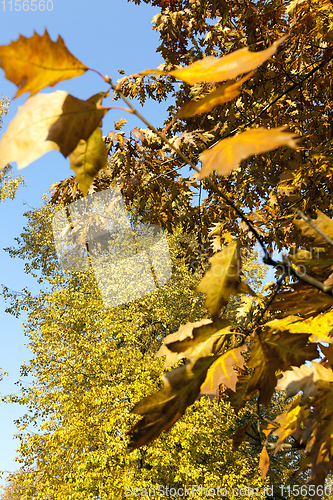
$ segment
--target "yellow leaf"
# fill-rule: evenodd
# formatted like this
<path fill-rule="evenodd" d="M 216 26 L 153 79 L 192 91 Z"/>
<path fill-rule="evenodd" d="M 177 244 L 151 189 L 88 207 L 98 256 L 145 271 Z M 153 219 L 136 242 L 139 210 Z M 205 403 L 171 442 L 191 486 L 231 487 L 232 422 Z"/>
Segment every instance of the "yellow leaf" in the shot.
<path fill-rule="evenodd" d="M 44 154 L 53 149 L 58 150 L 66 157 L 73 151 L 81 139 L 87 140 L 99 124 L 102 118 L 108 109 L 100 106 L 101 94 L 97 94 L 86 101 L 80 100 L 60 90 L 47 94 L 40 94 L 29 99 L 18 111 L 2 138 L 0 145 L 0 170 L 10 162 L 16 161 L 19 169 L 23 168 L 37 159 Z"/>
<path fill-rule="evenodd" d="M 247 346 L 245 345 L 228 351 L 219 357 L 209 369 L 205 380 L 201 387 L 200 392 L 211 397 L 215 397 L 217 388 L 222 384 L 236 392 L 236 385 L 238 378 L 236 373 L 233 368 L 234 365 L 243 369 L 244 363 L 244 359 L 240 352 L 247 350 Z"/>
<path fill-rule="evenodd" d="M 218 354 L 218 352 L 226 341 L 226 335 L 230 333 L 232 325 L 229 321 L 219 319 L 212 323 L 209 319 L 204 319 L 199 322 L 182 325 L 176 333 L 169 335 L 164 339 L 164 343 L 156 354 L 156 357 L 166 356 L 164 368 L 171 366 L 181 359 L 185 358 L 192 361 L 201 357 L 211 354 Z"/>
<path fill-rule="evenodd" d="M 197 290 L 207 295 L 205 305 L 209 310 L 213 318 L 217 318 L 223 306 L 227 304 L 231 294 L 236 294 L 242 291 L 241 289 L 239 274 L 241 269 L 240 246 L 239 240 L 229 245 L 209 259 L 211 266 L 199 284 Z M 250 289 L 248 286 L 247 292 L 248 294 Z"/>
<path fill-rule="evenodd" d="M 30 92 L 32 96 L 47 86 L 53 86 L 61 81 L 81 75 L 89 69 L 69 52 L 62 38 L 59 36 L 57 42 L 52 42 L 46 29 L 43 37 L 35 33 L 30 39 L 20 35 L 18 40 L 6 46 L 0 46 L 0 65 L 5 71 L 7 79 L 11 81 L 19 87 L 17 92 L 15 98 L 26 92 Z"/>
<path fill-rule="evenodd" d="M 81 139 L 74 151 L 69 156 L 71 167 L 76 172 L 76 178 L 84 196 L 88 193 L 89 188 L 92 183 L 94 178 L 100 170 L 106 167 L 107 163 L 107 152 L 104 141 L 102 139 L 102 133 L 100 128 L 97 128 L 87 140 Z"/>
<path fill-rule="evenodd" d="M 304 320 L 298 316 L 287 316 L 286 318 L 276 319 L 268 323 L 267 326 L 279 330 L 287 330 L 292 333 L 304 333 L 313 334 L 309 337 L 309 341 L 316 343 L 322 341 L 322 342 L 333 343 L 333 312 L 328 312 L 323 314 L 319 314 L 313 317 L 310 317 Z"/>
<path fill-rule="evenodd" d="M 211 92 L 203 98 L 197 101 L 191 101 L 182 106 L 180 110 L 177 115 L 177 118 L 181 118 L 194 116 L 194 115 L 208 112 L 214 108 L 214 107 L 229 101 L 233 99 L 239 95 L 239 88 L 241 84 L 248 79 L 254 74 L 250 73 L 244 77 L 244 78 L 233 84 L 226 84 Z"/>
<path fill-rule="evenodd" d="M 214 170 L 220 175 L 228 175 L 236 168 L 240 165 L 241 161 L 254 154 L 259 154 L 273 150 L 281 146 L 288 146 L 296 149 L 295 134 L 283 132 L 284 127 L 280 127 L 273 129 L 260 128 L 250 129 L 234 137 L 221 140 L 213 147 L 201 153 L 200 158 L 202 164 L 202 168 L 198 176 L 198 180 L 202 179 L 207 176 Z"/>
<path fill-rule="evenodd" d="M 242 74 L 246 73 L 255 69 L 277 52 L 276 51 L 279 46 L 286 38 L 286 35 L 272 44 L 268 49 L 258 52 L 250 52 L 247 47 L 237 50 L 221 58 L 217 58 L 210 56 L 197 61 L 187 67 L 178 69 L 170 72 L 166 72 L 158 70 L 147 70 L 140 73 L 142 75 L 154 74 L 174 76 L 176 78 L 182 80 L 191 85 L 202 82 L 211 82 L 213 83 L 233 79 Z"/>
<path fill-rule="evenodd" d="M 324 238 L 313 228 L 303 219 L 295 219 L 293 222 L 296 227 L 302 232 L 302 235 L 311 239 L 311 244 L 314 246 L 327 246 L 328 244 Z M 316 214 L 317 218 L 311 221 L 328 236 L 333 240 L 333 221 L 321 211 L 317 210 Z"/>

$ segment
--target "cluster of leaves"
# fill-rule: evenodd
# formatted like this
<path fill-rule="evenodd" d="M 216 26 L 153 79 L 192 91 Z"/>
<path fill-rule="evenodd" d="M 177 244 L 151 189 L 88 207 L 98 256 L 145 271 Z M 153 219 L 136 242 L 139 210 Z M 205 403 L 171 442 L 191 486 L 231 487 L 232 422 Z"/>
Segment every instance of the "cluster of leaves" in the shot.
<path fill-rule="evenodd" d="M 268 449 L 277 450 L 292 440 L 294 448 L 305 449 L 306 457 L 300 462 L 300 472 L 310 467 L 309 481 L 317 485 L 322 484 L 333 465 L 331 392 L 332 370 L 333 240 L 332 219 L 331 121 L 329 117 L 332 101 L 330 66 L 332 58 L 333 4 L 327 0 L 260 0 L 256 2 L 205 0 L 153 0 L 162 10 L 153 21 L 161 36 L 160 51 L 165 61 L 163 67 L 122 78 L 115 86 L 107 75 L 103 78 L 111 87 L 83 102 L 61 91 L 33 96 L 44 87 L 81 74 L 89 69 L 69 53 L 61 38 L 52 43 L 47 34 L 24 38 L 0 49 L 0 63 L 9 79 L 19 86 L 18 95 L 30 90 L 31 96 L 11 123 L 0 144 L 0 167 L 15 160 L 21 168 L 52 148 L 70 157 L 82 194 L 72 178 L 56 187 L 52 200 L 66 202 L 119 181 L 130 210 L 174 230 L 178 217 L 187 230 L 196 230 L 197 240 L 207 244 L 208 225 L 215 221 L 215 245 L 223 248 L 210 258 L 210 266 L 196 289 L 206 295 L 205 304 L 212 319 L 200 317 L 183 325 L 178 324 L 164 340 L 158 355 L 166 357 L 166 367 L 188 360 L 162 376 L 163 388 L 139 401 L 131 411 L 143 417 L 128 431 L 130 449 L 134 450 L 153 441 L 163 430 L 170 429 L 200 394 L 218 395 L 229 400 L 235 411 L 242 411 L 248 401 L 257 400 L 259 428 L 257 440 L 262 447 L 260 464 L 263 480 L 268 470 Z M 277 268 L 277 280 L 267 295 L 244 301 L 245 320 L 240 325 L 223 315 L 231 296 L 240 293 L 255 294 L 241 279 L 242 249 L 257 242 L 263 247 L 265 263 Z M 137 129 L 129 139 L 124 139 L 119 121 L 106 139 L 101 138 L 100 121 L 110 108 L 102 107 L 101 102 L 111 90 L 128 105 L 127 110 L 141 117 L 148 129 Z M 170 92 L 176 98 L 163 133 L 149 124 L 132 105 L 128 98 L 149 95 L 159 100 Z M 263 416 L 261 406 L 270 404 L 276 388 L 285 389 L 290 397 L 302 392 L 281 415 L 268 424 Z M 199 207 L 191 207 L 191 185 L 208 193 Z M 178 177 L 176 170 L 186 164 L 196 172 L 195 179 L 187 181 Z M 273 248 L 290 252 L 279 262 L 272 258 Z M 182 82 L 177 91 L 171 90 L 174 77 Z M 37 62 L 45 52 L 47 57 L 43 70 Z M 237 442 L 245 439 L 246 431 L 237 434 Z M 107 164 L 108 152 L 110 157 L 107 169 L 94 178 Z M 321 351 L 326 357 L 316 363 Z M 302 146 L 294 139 L 303 136 Z M 79 322 L 82 307 L 77 304 Z"/>

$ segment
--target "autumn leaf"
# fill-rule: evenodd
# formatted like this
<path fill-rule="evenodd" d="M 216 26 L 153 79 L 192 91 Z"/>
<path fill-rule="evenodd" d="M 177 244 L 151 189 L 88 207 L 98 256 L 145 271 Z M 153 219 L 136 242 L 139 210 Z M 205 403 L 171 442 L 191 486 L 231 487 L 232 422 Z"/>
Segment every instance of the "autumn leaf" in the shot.
<path fill-rule="evenodd" d="M 299 439 L 300 434 L 301 430 L 301 425 L 305 418 L 306 413 L 305 413 L 303 408 L 299 406 L 300 398 L 291 403 L 285 412 L 284 412 L 275 419 L 275 421 L 279 426 L 275 431 L 274 429 L 273 434 L 278 437 L 274 453 L 276 454 L 279 450 L 284 440 L 290 436 L 292 436 L 296 439 Z"/>
<path fill-rule="evenodd" d="M 199 60 L 187 67 L 168 72 L 157 70 L 147 70 L 140 73 L 142 75 L 156 74 L 165 75 L 169 75 L 186 82 L 191 85 L 202 82 L 209 82 L 213 83 L 233 79 L 242 74 L 246 73 L 255 69 L 277 52 L 276 51 L 279 46 L 286 38 L 286 35 L 272 44 L 268 49 L 258 52 L 250 52 L 247 47 L 237 50 L 221 58 L 217 58 L 210 56 Z"/>
<path fill-rule="evenodd" d="M 222 86 L 211 92 L 203 98 L 199 100 L 195 101 L 191 101 L 182 106 L 177 114 L 176 118 L 180 118 L 189 117 L 193 116 L 197 114 L 206 113 L 213 109 L 215 107 L 233 99 L 239 95 L 239 88 L 244 81 L 248 80 L 253 73 L 248 74 L 242 79 L 235 83 L 231 84 L 229 83 Z"/>
<path fill-rule="evenodd" d="M 228 351 L 220 356 L 209 369 L 205 381 L 201 387 L 200 393 L 211 397 L 215 397 L 218 386 L 222 384 L 236 392 L 237 374 L 233 368 L 234 366 L 243 368 L 244 364 L 244 359 L 240 352 L 248 350 L 246 345 L 242 345 L 242 346 Z"/>
<path fill-rule="evenodd" d="M 248 361 L 247 366 L 255 369 L 249 381 L 247 389 L 247 394 L 252 394 L 258 390 L 259 392 L 259 403 L 268 405 L 272 396 L 277 383 L 276 371 L 279 370 L 285 371 L 292 366 L 299 366 L 306 360 L 315 359 L 318 355 L 317 347 L 313 344 L 308 344 L 308 334 L 295 334 L 291 335 L 288 331 L 279 332 L 269 328 L 258 331 L 255 335 L 250 357 Z"/>
<path fill-rule="evenodd" d="M 29 99 L 18 111 L 1 140 L 0 145 L 0 169 L 12 161 L 16 161 L 19 169 L 23 168 L 37 159 L 44 154 L 53 149 L 58 150 L 66 157 L 74 150 L 81 139 L 87 140 L 97 127 L 108 108 L 101 107 L 100 102 L 103 94 L 97 94 L 86 101 L 75 98 L 64 91 L 57 91 L 47 94 L 40 94 Z"/>
<path fill-rule="evenodd" d="M 205 318 L 199 322 L 189 323 L 180 326 L 179 330 L 175 333 L 167 336 L 158 352 L 156 353 L 156 357 L 166 356 L 164 368 L 171 366 L 183 358 L 193 361 L 208 354 L 216 354 L 223 344 L 225 340 L 225 335 L 229 334 L 232 326 L 231 322 L 219 319 L 213 322 Z"/>
<path fill-rule="evenodd" d="M 311 334 L 309 341 L 314 343 L 322 341 L 323 342 L 333 343 L 333 312 L 328 312 L 326 313 L 304 319 L 298 316 L 288 316 L 284 318 L 274 320 L 267 323 L 269 327 L 280 330 L 287 330 L 293 333 L 306 333 Z"/>
<path fill-rule="evenodd" d="M 81 75 L 89 69 L 71 54 L 68 50 L 62 38 L 59 36 L 57 42 L 52 42 L 46 29 L 43 37 L 35 33 L 30 39 L 20 35 L 18 40 L 5 46 L 0 46 L 0 64 L 6 74 L 6 78 L 16 84 L 18 88 L 15 98 L 26 92 L 30 92 L 32 96 L 47 86 L 53 86 L 61 81 L 73 78 Z"/>
<path fill-rule="evenodd" d="M 320 247 L 321 246 L 327 246 L 328 244 L 324 238 L 313 228 L 303 219 L 294 219 L 294 224 L 301 232 L 303 236 L 310 239 L 311 245 Z M 319 210 L 316 211 L 317 218 L 311 221 L 328 236 L 333 240 L 333 220 L 332 220 L 322 212 Z"/>
<path fill-rule="evenodd" d="M 252 155 L 264 153 L 275 149 L 281 146 L 288 146 L 296 149 L 295 134 L 284 132 L 284 127 L 280 127 L 273 129 L 267 129 L 261 127 L 254 129 L 250 129 L 236 136 L 219 141 L 215 146 L 201 153 L 200 158 L 203 167 L 197 177 L 198 180 L 202 179 L 207 176 L 214 170 L 220 175 L 227 176 L 236 168 L 240 165 L 241 161 Z"/>
<path fill-rule="evenodd" d="M 232 440 L 233 446 L 233 452 L 237 451 L 240 445 L 244 440 L 247 436 L 246 433 L 250 430 L 251 422 L 247 422 L 247 423 L 238 429 L 233 436 Z"/>
<path fill-rule="evenodd" d="M 75 170 L 77 181 L 85 197 L 88 192 L 89 188 L 92 183 L 94 178 L 100 170 L 105 168 L 107 164 L 107 152 L 104 141 L 102 139 L 102 133 L 100 128 L 97 128 L 87 140 L 81 139 L 73 152 L 69 156 L 71 169 Z"/>
<path fill-rule="evenodd" d="M 260 467 L 262 481 L 264 482 L 266 476 L 269 468 L 269 457 L 267 451 L 266 445 L 264 445 L 261 452 L 259 462 L 259 469 Z"/>
<path fill-rule="evenodd" d="M 276 296 L 273 302 L 270 304 L 269 309 L 273 311 L 282 311 L 278 315 L 286 316 L 286 311 L 291 315 L 299 314 L 304 315 L 310 315 L 317 314 L 330 308 L 333 306 L 333 298 L 331 295 L 323 293 L 316 289 L 301 282 L 297 282 L 292 285 L 293 290 L 280 292 Z"/>
<path fill-rule="evenodd" d="M 144 416 L 141 420 L 128 431 L 130 438 L 129 450 L 133 450 L 149 443 L 159 436 L 162 431 L 170 428 L 184 413 L 187 407 L 195 401 L 200 392 L 200 387 L 205 379 L 207 371 L 210 366 L 215 360 L 217 356 L 208 356 L 186 364 L 162 375 L 162 379 L 164 386 L 160 391 L 143 399 L 137 403 L 130 412 Z"/>
<path fill-rule="evenodd" d="M 239 240 L 229 245 L 209 259 L 211 266 L 199 284 L 197 290 L 207 295 L 205 305 L 209 310 L 213 318 L 217 318 L 221 311 L 222 307 L 228 303 L 231 294 L 244 293 L 255 294 L 245 283 L 241 283 L 239 275 L 241 269 L 240 246 Z"/>
<path fill-rule="evenodd" d="M 317 395 L 318 391 L 317 383 L 320 381 L 329 382 L 329 383 L 333 382 L 333 373 L 331 368 L 327 368 L 316 362 L 312 361 L 312 366 L 303 365 L 299 367 L 292 366 L 292 369 L 284 372 L 282 378 L 278 380 L 277 390 L 286 390 L 287 398 L 291 397 L 302 391 L 303 395 L 300 402 L 301 405 L 308 403 L 309 399 L 314 397 Z"/>

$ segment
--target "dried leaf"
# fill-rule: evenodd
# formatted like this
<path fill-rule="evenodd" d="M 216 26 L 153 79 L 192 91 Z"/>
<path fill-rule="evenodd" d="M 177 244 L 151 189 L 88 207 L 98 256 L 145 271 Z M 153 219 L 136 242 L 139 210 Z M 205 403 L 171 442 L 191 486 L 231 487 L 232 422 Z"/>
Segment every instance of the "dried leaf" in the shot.
<path fill-rule="evenodd" d="M 211 397 L 215 397 L 218 386 L 222 384 L 236 392 L 236 385 L 238 378 L 236 373 L 233 367 L 236 366 L 243 369 L 244 363 L 244 359 L 240 352 L 247 350 L 247 346 L 244 345 L 237 348 L 232 349 L 221 355 L 209 369 L 207 375 L 206 379 L 201 388 L 200 392 Z"/>
<path fill-rule="evenodd" d="M 269 468 L 269 457 L 267 452 L 266 445 L 263 446 L 260 456 L 259 465 L 259 467 L 261 472 L 261 476 L 263 483 L 264 481 L 266 476 Z"/>
<path fill-rule="evenodd" d="M 229 83 L 222 86 L 211 92 L 203 98 L 199 100 L 195 101 L 191 101 L 182 106 L 177 115 L 177 118 L 191 117 L 197 114 L 206 113 L 213 109 L 213 108 L 226 102 L 230 101 L 239 95 L 239 88 L 244 81 L 248 80 L 253 73 L 248 74 L 244 78 L 235 83 L 231 84 Z"/>
<path fill-rule="evenodd" d="M 296 227 L 301 231 L 303 236 L 310 238 L 311 245 L 320 247 L 321 246 L 326 246 L 328 245 L 324 238 L 303 219 L 295 219 L 293 222 Z M 333 221 L 322 212 L 319 210 L 317 210 L 317 218 L 311 221 L 328 236 L 333 240 Z"/>
<path fill-rule="evenodd" d="M 268 49 L 258 52 L 250 52 L 247 47 L 237 50 L 221 58 L 217 58 L 210 56 L 197 61 L 187 67 L 178 69 L 170 72 L 166 72 L 158 70 L 147 70 L 140 73 L 141 75 L 156 74 L 173 76 L 178 79 L 182 80 L 191 85 L 202 82 L 211 82 L 213 83 L 233 79 L 242 74 L 246 73 L 255 69 L 263 63 L 273 55 L 274 55 L 278 47 L 286 38 L 286 35 L 272 44 Z"/>
<path fill-rule="evenodd" d="M 193 323 L 189 323 L 185 326 L 181 326 L 177 332 L 166 337 L 162 346 L 156 355 L 158 358 L 166 354 L 165 368 L 172 365 L 181 359 L 185 358 L 194 361 L 194 360 L 212 353 L 217 354 L 220 349 L 226 340 L 225 336 L 229 334 L 233 325 L 229 321 L 218 319 L 213 323 L 206 319 L 199 322 Z M 195 324 L 200 326 L 193 327 Z"/>
<path fill-rule="evenodd" d="M 101 108 L 99 104 L 101 94 L 92 97 L 87 101 L 82 101 L 70 95 L 64 91 L 57 91 L 49 94 L 40 94 L 29 99 L 18 111 L 2 138 L 0 145 L 0 169 L 12 161 L 16 161 L 19 169 L 23 168 L 47 152 L 53 149 L 58 150 L 66 157 L 73 151 L 81 139 L 87 140 L 100 123 L 101 119 L 106 112 L 108 108 Z"/>
<path fill-rule="evenodd" d="M 280 127 L 273 129 L 260 128 L 250 129 L 236 136 L 222 140 L 213 147 L 201 153 L 200 158 L 203 167 L 198 175 L 198 180 L 202 179 L 207 176 L 214 170 L 220 175 L 228 175 L 236 168 L 240 165 L 241 161 L 255 154 L 259 154 L 273 150 L 281 146 L 288 146 L 296 149 L 295 134 L 284 132 L 284 127 Z"/>
<path fill-rule="evenodd" d="M 209 259 L 211 266 L 199 284 L 197 290 L 207 295 L 205 305 L 209 310 L 213 318 L 217 318 L 223 306 L 227 304 L 231 294 L 235 294 L 243 292 L 246 293 L 254 293 L 250 288 L 246 289 L 241 289 L 239 274 L 241 269 L 240 246 L 239 240 L 227 246 L 221 251 Z"/>
<path fill-rule="evenodd" d="M 75 171 L 77 181 L 85 197 L 92 183 L 94 178 L 100 170 L 106 167 L 107 163 L 107 150 L 105 146 L 105 143 L 102 139 L 102 132 L 100 128 L 97 128 L 87 140 L 81 139 L 74 151 L 69 156 L 71 168 Z"/>
<path fill-rule="evenodd" d="M 200 393 L 200 388 L 206 376 L 207 371 L 210 366 L 215 360 L 217 356 L 209 356 L 179 367 L 163 375 L 162 378 L 164 384 L 164 388 L 152 395 L 145 398 L 136 404 L 131 413 L 142 415 L 143 419 L 138 422 L 128 433 L 131 438 L 129 449 L 133 450 L 149 443 L 159 436 L 162 431 L 170 428 L 184 413 L 187 407 L 193 403 Z"/>
<path fill-rule="evenodd" d="M 306 360 L 312 360 L 319 356 L 316 345 L 312 344 L 308 344 L 308 334 L 296 334 L 292 335 L 287 331 L 279 332 L 269 328 L 263 330 L 258 331 L 254 338 L 254 342 L 248 364 L 249 367 L 254 368 L 254 372 L 248 384 L 247 391 L 249 395 L 259 390 L 259 403 L 263 404 L 267 406 L 270 401 L 277 383 L 276 370 L 286 371 L 292 366 L 299 366 Z"/>
<path fill-rule="evenodd" d="M 0 46 L 0 64 L 6 74 L 6 78 L 18 86 L 18 90 L 15 96 L 15 98 L 29 91 L 31 96 L 48 86 L 53 86 L 62 81 L 81 75 L 89 69 L 69 52 L 62 38 L 59 36 L 57 42 L 52 42 L 46 29 L 43 37 L 35 33 L 30 39 L 20 35 L 18 40 L 6 46 Z"/>
<path fill-rule="evenodd" d="M 232 443 L 233 441 L 233 450 L 234 452 L 237 451 L 240 445 L 244 440 L 246 438 L 246 434 L 249 430 L 250 428 L 251 422 L 247 422 L 244 426 L 240 427 L 233 436 Z"/>

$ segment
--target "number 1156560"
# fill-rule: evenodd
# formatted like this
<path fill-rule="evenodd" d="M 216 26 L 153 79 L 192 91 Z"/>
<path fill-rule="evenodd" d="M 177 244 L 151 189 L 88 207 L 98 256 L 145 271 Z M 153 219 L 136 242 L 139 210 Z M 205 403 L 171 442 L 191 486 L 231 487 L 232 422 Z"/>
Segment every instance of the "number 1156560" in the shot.
<path fill-rule="evenodd" d="M 2 11 L 45 11 L 45 10 L 49 11 L 53 11 L 53 0 L 2 0 L 1 3 L 3 7 Z"/>

